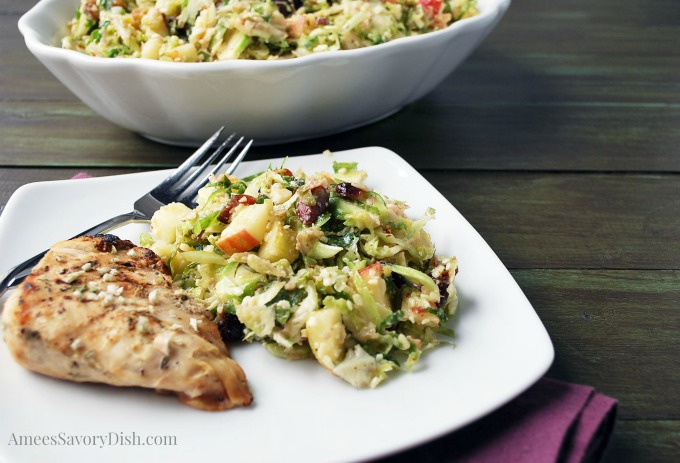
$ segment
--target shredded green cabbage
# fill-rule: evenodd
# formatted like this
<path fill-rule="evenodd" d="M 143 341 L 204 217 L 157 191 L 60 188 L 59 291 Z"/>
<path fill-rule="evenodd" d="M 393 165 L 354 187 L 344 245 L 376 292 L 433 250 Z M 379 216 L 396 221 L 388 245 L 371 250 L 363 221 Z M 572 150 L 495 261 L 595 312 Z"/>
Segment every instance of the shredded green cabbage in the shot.
<path fill-rule="evenodd" d="M 68 35 L 62 39 L 62 47 L 98 57 L 134 57 L 179 62 L 199 62 L 244 59 L 262 60 L 297 57 L 330 50 L 351 49 L 375 45 L 396 39 L 442 29 L 456 21 L 477 15 L 476 0 L 227 0 L 81 0 L 78 11 L 68 24 Z"/>
<path fill-rule="evenodd" d="M 423 226 L 435 216 L 430 208 L 423 217 L 414 220 L 405 215 L 406 204 L 387 197 L 360 183 L 347 182 L 337 176 L 348 172 L 366 179 L 366 173 L 349 164 L 332 173 L 323 172 L 308 176 L 302 171 L 294 173 L 284 168 L 271 168 L 246 180 L 223 176 L 201 190 L 198 196 L 198 207 L 192 210 L 180 204 L 166 205 L 153 216 L 150 234 L 145 234 L 143 242 L 166 261 L 178 286 L 190 296 L 203 302 L 220 324 L 227 314 L 235 315 L 243 327 L 242 340 L 260 342 L 274 355 L 292 360 L 312 356 L 333 373 L 356 387 L 374 387 L 386 378 L 391 371 L 410 368 L 420 359 L 422 352 L 441 343 L 438 334 L 454 335 L 446 323 L 457 303 L 454 280 L 457 270 L 456 257 L 436 257 L 434 244 Z"/>

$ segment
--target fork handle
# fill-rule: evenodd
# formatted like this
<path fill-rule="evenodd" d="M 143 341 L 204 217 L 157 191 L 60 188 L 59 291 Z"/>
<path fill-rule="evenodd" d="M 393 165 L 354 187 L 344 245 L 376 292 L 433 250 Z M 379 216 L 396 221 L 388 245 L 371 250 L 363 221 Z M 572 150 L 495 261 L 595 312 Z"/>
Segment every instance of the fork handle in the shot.
<path fill-rule="evenodd" d="M 45 250 L 21 263 L 6 272 L 0 281 L 0 297 L 7 291 L 6 290 L 21 283 L 49 250 Z M 131 212 L 120 215 L 107 220 L 76 235 L 71 239 L 83 236 L 92 235 L 110 232 L 114 229 L 129 223 L 150 220 L 147 216 L 135 210 Z"/>

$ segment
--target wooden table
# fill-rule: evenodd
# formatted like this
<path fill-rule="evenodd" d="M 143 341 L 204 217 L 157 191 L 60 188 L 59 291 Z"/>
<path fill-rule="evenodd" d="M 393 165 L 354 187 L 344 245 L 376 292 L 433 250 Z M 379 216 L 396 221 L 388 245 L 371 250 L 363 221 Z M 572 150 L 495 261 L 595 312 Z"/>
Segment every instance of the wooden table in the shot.
<path fill-rule="evenodd" d="M 261 158 L 382 145 L 402 155 L 451 201 L 491 245 L 519 283 L 548 329 L 556 349 L 556 359 L 547 376 L 592 386 L 620 401 L 619 417 L 606 462 L 680 461 L 680 130 L 680 10 L 676 0 L 515 0 L 503 22 L 471 57 L 433 93 L 384 121 L 339 135 L 282 146 L 255 148 L 254 156 Z M 176 166 L 191 150 L 154 143 L 107 123 L 78 101 L 29 54 L 15 24 L 32 2 L 4 0 L 0 8 L 0 204 L 4 205 L 14 189 L 28 182 L 68 178 L 80 170 L 99 177 Z M 446 461 L 445 438 L 394 460 Z"/>

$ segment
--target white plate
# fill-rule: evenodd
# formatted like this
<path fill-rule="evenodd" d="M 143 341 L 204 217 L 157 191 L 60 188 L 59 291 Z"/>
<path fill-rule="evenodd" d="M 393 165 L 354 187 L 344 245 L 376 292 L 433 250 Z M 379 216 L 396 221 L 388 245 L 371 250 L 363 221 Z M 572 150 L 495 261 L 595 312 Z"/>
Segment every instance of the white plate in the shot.
<path fill-rule="evenodd" d="M 412 373 L 396 375 L 374 390 L 355 390 L 311 361 L 289 362 L 272 357 L 258 344 L 231 347 L 232 354 L 247 374 L 256 402 L 249 408 L 213 413 L 194 410 L 169 397 L 158 396 L 150 391 L 71 383 L 36 375 L 16 365 L 6 348 L 0 347 L 0 460 L 11 462 L 48 461 L 92 462 L 115 461 L 198 461 L 218 458 L 222 461 L 321 463 L 357 461 L 382 456 L 431 440 L 482 417 L 523 392 L 546 372 L 554 357 L 551 341 L 536 313 L 503 264 L 476 231 L 446 199 L 397 154 L 382 148 L 369 147 L 339 153 L 288 158 L 285 165 L 292 170 L 301 166 L 308 172 L 332 169 L 332 160 L 355 161 L 370 174 L 366 183 L 389 196 L 409 202 L 411 215 L 421 215 L 429 205 L 437 210 L 436 219 L 427 225 L 441 255 L 457 255 L 461 269 L 456 281 L 460 297 L 459 315 L 451 322 L 457 333 L 455 348 L 444 346 L 427 353 Z M 0 219 L 0 267 L 2 271 L 57 241 L 116 213 L 127 212 L 133 201 L 166 175 L 165 171 L 112 177 L 39 183 L 23 186 L 13 195 Z M 81 436 L 103 435 L 119 445 L 58 445 Z M 245 163 L 237 173 L 243 176 L 283 162 L 279 159 Z M 147 436 L 175 436 L 176 445 L 128 445 Z M 27 436 L 41 439 L 41 445 L 14 445 Z"/>

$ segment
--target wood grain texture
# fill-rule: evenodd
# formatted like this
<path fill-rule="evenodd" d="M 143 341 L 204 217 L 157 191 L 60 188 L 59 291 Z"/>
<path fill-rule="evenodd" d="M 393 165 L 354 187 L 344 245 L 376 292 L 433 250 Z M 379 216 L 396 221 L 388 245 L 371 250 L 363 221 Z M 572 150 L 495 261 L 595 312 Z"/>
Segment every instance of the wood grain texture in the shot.
<path fill-rule="evenodd" d="M 600 174 L 509 172 L 470 173 L 466 172 L 425 172 L 425 176 L 470 222 L 497 252 L 502 261 L 510 268 L 569 268 L 680 269 L 680 183 L 677 175 Z"/>
<path fill-rule="evenodd" d="M 418 169 L 615 171 L 680 172 L 680 107 L 580 106 L 556 105 L 477 105 L 449 107 L 417 103 L 381 122 L 338 135 L 284 145 L 256 147 L 251 154 L 253 159 L 320 153 L 327 149 L 337 151 L 368 146 L 383 146 L 394 151 Z M 7 143 L 0 152 L 0 166 L 64 166 L 105 167 L 114 165 L 156 168 L 176 166 L 193 150 L 153 143 L 102 119 L 81 103 L 70 101 L 51 101 L 0 102 L 0 137 Z M 48 136 L 51 142 L 46 145 L 43 138 Z"/>
<path fill-rule="evenodd" d="M 530 300 L 545 325 L 557 350 L 549 377 L 590 385 L 618 399 L 621 413 L 604 463 L 675 462 L 680 458 L 680 208 L 680 13 L 676 0 L 562 0 L 514 0 L 505 18 L 467 61 L 430 94 L 381 122 L 336 135 L 278 146 L 258 146 L 251 152 L 252 159 L 299 155 L 379 145 L 392 149 L 419 170 L 473 225 L 501 258 Z M 17 28 L 17 20 L 36 0 L 3 0 L 0 8 L 0 207 L 18 187 L 28 182 L 69 178 L 82 169 L 96 176 L 177 166 L 193 150 L 160 145 L 110 124 L 81 103 L 29 53 Z M 382 463 L 452 461 L 458 437 L 450 435 L 386 459 Z"/>
<path fill-rule="evenodd" d="M 680 391 L 676 386 L 680 381 L 680 310 L 680 271 L 546 270 L 512 270 L 513 275 L 543 321 L 555 346 L 556 358 L 548 375 L 555 378 L 593 386 L 602 393 L 618 398 L 620 402 L 619 415 L 621 419 L 680 420 Z"/>
<path fill-rule="evenodd" d="M 20 15 L 15 13 L 0 14 L 0 64 L 0 101 L 51 100 L 75 99 L 73 95 L 29 52 L 19 31 L 17 25 Z"/>
<path fill-rule="evenodd" d="M 680 452 L 680 423 L 676 420 L 619 420 L 616 426 L 610 446 L 602 463 L 635 463 L 644 462 L 667 463 L 677 463 Z"/>

